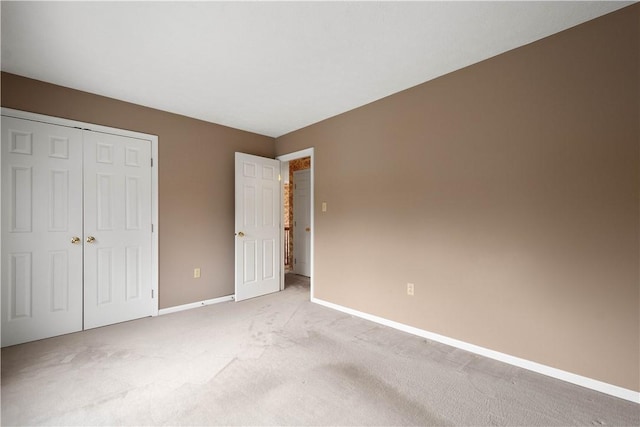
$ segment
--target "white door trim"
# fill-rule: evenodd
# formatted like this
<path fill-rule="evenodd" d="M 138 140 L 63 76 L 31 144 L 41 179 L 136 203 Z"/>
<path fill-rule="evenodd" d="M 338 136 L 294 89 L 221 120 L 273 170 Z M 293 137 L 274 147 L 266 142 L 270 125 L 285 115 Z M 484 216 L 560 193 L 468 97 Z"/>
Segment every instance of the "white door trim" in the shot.
<path fill-rule="evenodd" d="M 152 312 L 152 316 L 158 316 L 159 300 L 158 289 L 159 277 L 158 272 L 159 262 L 158 239 L 159 232 L 158 209 L 158 136 L 132 131 L 72 120 L 39 114 L 6 108 L 1 108 L 1 115 L 11 117 L 56 125 L 82 129 L 146 140 L 151 141 L 151 150 L 153 162 L 152 173 L 152 202 L 151 211 L 153 228 L 152 239 L 152 285 L 154 304 Z"/>
<path fill-rule="evenodd" d="M 314 206 L 315 200 L 314 193 L 315 191 L 314 176 L 315 161 L 314 156 L 315 147 L 313 147 L 275 157 L 276 159 L 285 162 L 305 157 L 311 157 L 310 178 L 310 225 L 311 229 L 310 244 L 310 299 L 314 300 L 314 282 L 315 278 L 314 267 L 314 238 L 315 234 L 314 211 Z M 284 274 L 285 270 L 284 265 L 284 227 L 281 227 L 281 290 L 284 290 Z M 281 192 L 284 193 L 284 179 L 281 179 Z"/>
<path fill-rule="evenodd" d="M 314 298 L 311 302 L 357 317 L 364 319 L 414 335 L 438 342 L 449 346 L 457 348 L 534 372 L 564 381 L 626 400 L 636 403 L 640 403 L 640 396 L 639 392 L 569 372 L 500 352 L 445 336 L 367 313 L 319 299 Z"/>

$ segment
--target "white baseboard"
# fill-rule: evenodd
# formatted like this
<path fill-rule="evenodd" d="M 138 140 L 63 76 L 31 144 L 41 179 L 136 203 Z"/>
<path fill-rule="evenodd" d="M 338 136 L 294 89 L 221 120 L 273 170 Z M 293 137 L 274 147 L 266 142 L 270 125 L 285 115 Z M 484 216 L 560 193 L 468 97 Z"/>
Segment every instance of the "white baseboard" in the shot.
<path fill-rule="evenodd" d="M 233 301 L 236 295 L 229 295 L 221 297 L 218 298 L 210 299 L 198 302 L 192 303 L 160 309 L 158 313 L 160 315 L 168 314 L 191 309 L 200 307 L 224 302 Z"/>
<path fill-rule="evenodd" d="M 640 392 L 638 392 L 565 371 L 531 361 L 506 354 L 437 334 L 356 310 L 312 297 L 311 302 L 358 317 L 418 336 L 464 350 L 551 377 L 623 399 L 636 403 L 640 403 Z"/>

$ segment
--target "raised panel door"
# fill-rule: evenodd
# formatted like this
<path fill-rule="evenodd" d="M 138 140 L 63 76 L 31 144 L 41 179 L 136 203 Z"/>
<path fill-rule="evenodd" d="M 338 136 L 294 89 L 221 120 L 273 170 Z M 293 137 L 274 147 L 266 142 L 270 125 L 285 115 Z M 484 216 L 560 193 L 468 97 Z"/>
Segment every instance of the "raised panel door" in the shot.
<path fill-rule="evenodd" d="M 275 292 L 280 290 L 280 223 L 281 213 L 279 173 L 280 161 L 236 152 L 235 163 L 236 180 L 235 185 L 236 210 L 235 215 L 236 238 L 235 277 L 235 300 L 239 301 Z"/>
<path fill-rule="evenodd" d="M 82 236 L 82 130 L 2 116 L 2 242 L 1 247 L 2 277 L 2 303 L 1 308 L 2 346 L 6 346 L 82 330 L 82 245 L 78 238 Z"/>
<path fill-rule="evenodd" d="M 84 273 L 84 328 L 88 329 L 152 315 L 153 307 L 151 280 L 151 246 L 152 242 L 151 219 L 151 146 L 150 141 L 96 132 L 85 132 L 84 173 L 85 264 Z"/>

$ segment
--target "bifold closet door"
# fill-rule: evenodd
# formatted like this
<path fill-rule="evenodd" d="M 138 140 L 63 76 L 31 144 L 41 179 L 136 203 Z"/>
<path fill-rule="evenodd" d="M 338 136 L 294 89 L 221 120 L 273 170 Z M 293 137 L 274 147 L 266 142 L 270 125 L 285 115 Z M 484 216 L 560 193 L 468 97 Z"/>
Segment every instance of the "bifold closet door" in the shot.
<path fill-rule="evenodd" d="M 2 266 L 2 316 L 2 346 L 6 346 L 82 330 L 83 325 L 82 278 L 83 249 L 82 194 L 82 130 L 2 116 L 2 228 L 1 258 Z"/>
<path fill-rule="evenodd" d="M 84 141 L 84 328 L 88 329 L 152 315 L 153 309 L 151 278 L 152 261 L 151 256 L 152 235 L 151 208 L 151 141 L 96 132 L 85 132 Z"/>
<path fill-rule="evenodd" d="M 154 309 L 152 290 L 151 169 L 151 141 L 2 116 L 2 226 L 1 263 L 2 298 L 1 303 L 2 347 L 153 315 Z"/>

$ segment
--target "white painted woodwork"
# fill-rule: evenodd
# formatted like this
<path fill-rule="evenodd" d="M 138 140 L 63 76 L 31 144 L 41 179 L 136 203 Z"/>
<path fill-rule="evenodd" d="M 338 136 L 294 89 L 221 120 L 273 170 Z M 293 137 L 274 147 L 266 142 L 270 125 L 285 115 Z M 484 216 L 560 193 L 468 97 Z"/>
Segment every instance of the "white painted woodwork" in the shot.
<path fill-rule="evenodd" d="M 294 261 L 293 269 L 294 273 L 309 277 L 311 275 L 310 268 L 311 228 L 310 201 L 310 170 L 306 170 L 294 171 L 293 175 L 294 193 L 293 199 L 294 233 L 293 243 Z"/>
<path fill-rule="evenodd" d="M 82 237 L 82 130 L 2 116 L 2 218 L 1 271 L 2 293 L 1 319 L 2 325 L 2 347 L 82 330 L 82 266 L 83 256 L 81 243 L 71 243 L 72 237 Z"/>
<path fill-rule="evenodd" d="M 280 165 L 279 161 L 241 153 L 235 153 L 235 231 L 236 235 L 235 250 L 235 300 L 239 301 L 275 292 L 280 290 L 281 247 L 280 243 L 281 213 L 282 215 L 280 180 L 279 182 Z"/>
<path fill-rule="evenodd" d="M 611 384 L 565 371 L 546 365 L 500 352 L 426 330 L 418 328 L 343 306 L 317 298 L 312 297 L 311 302 L 357 317 L 424 338 L 495 360 L 574 384 L 636 403 L 640 402 L 640 393 L 636 391 L 627 389 Z"/>
<path fill-rule="evenodd" d="M 310 239 L 310 263 L 310 296 L 312 300 L 314 297 L 314 252 L 314 178 L 314 148 L 312 147 L 278 156 L 276 159 L 283 163 L 306 157 L 311 157 L 310 174 L 310 222 L 311 226 Z M 285 272 L 284 261 L 284 228 L 281 238 L 281 271 Z M 285 289 L 284 278 L 284 274 L 281 274 L 280 285 L 281 290 Z"/>
<path fill-rule="evenodd" d="M 9 109 L 2 108 L 2 149 L 1 164 L 2 186 L 1 227 L 2 240 L 0 270 L 2 282 L 1 316 L 2 324 L 2 347 L 145 316 L 158 314 L 157 299 L 158 238 L 157 167 L 150 167 L 151 155 L 157 160 L 157 137 L 149 135 Z M 95 219 L 86 222 L 97 227 L 85 229 L 85 209 L 94 211 Z M 95 307 L 87 307 L 83 294 L 94 296 Z M 83 274 L 86 260 L 96 268 L 84 271 L 90 281 Z M 97 238 L 91 245 L 85 241 L 89 235 Z M 89 184 L 85 173 L 96 174 Z M 76 243 L 71 243 L 72 237 L 79 237 Z"/>
<path fill-rule="evenodd" d="M 84 328 L 88 329 L 152 315 L 154 310 L 151 285 L 152 261 L 151 202 L 152 198 L 151 179 L 151 143 L 145 140 L 97 132 L 85 132 L 84 140 Z M 96 238 L 94 242 L 87 242 L 90 237 Z"/>

